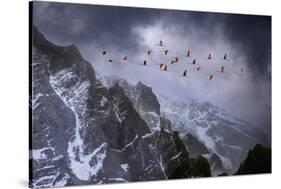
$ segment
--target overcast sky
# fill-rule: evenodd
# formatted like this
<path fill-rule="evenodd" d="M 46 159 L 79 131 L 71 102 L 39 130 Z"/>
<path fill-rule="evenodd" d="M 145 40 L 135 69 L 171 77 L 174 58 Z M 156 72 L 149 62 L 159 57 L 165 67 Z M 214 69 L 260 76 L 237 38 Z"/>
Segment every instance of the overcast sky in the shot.
<path fill-rule="evenodd" d="M 263 16 L 205 13 L 207 12 L 198 12 L 116 7 L 108 6 L 91 6 L 76 4 L 34 2 L 34 23 L 45 36 L 52 42 L 59 45 L 66 45 L 75 44 L 80 50 L 84 58 L 90 62 L 96 71 L 103 75 L 115 75 L 125 78 L 133 84 L 140 81 L 152 87 L 156 93 L 183 99 L 193 98 L 202 101 L 208 101 L 224 109 L 239 118 L 249 122 L 253 125 L 261 128 L 269 133 L 271 132 L 271 24 L 271 17 Z M 169 60 L 175 56 L 181 56 L 180 62 L 174 65 L 168 65 L 169 72 L 159 71 L 159 63 L 169 64 Z M 155 45 L 162 39 L 166 48 L 172 51 L 165 56 L 161 48 Z M 189 64 L 195 57 L 203 69 L 197 72 L 196 66 Z M 191 52 L 192 58 L 182 57 L 188 48 Z M 100 50 L 105 47 L 108 51 L 107 56 L 102 56 Z M 186 68 L 189 77 L 184 78 L 180 76 Z M 126 55 L 130 58 L 128 62 L 121 61 L 121 57 Z M 149 57 L 145 52 L 148 48 L 152 48 L 152 53 Z M 210 61 L 207 60 L 208 53 L 212 53 L 214 59 Z M 223 64 L 226 73 L 217 72 Z M 238 74 L 241 67 L 246 70 L 245 74 Z M 228 56 L 228 61 L 221 60 L 226 52 Z M 213 80 L 208 80 L 208 74 L 214 74 Z M 149 66 L 141 66 L 144 60 L 148 62 Z M 108 58 L 113 59 L 113 63 L 106 62 Z"/>

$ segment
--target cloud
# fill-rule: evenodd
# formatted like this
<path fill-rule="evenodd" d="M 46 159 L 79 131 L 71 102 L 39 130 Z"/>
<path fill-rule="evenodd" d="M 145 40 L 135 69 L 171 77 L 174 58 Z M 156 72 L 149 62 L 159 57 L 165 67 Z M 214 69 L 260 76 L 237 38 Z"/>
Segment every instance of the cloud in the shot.
<path fill-rule="evenodd" d="M 266 116 L 268 113 L 265 107 L 269 104 L 266 92 L 267 84 L 265 80 L 253 81 L 251 69 L 248 69 L 247 57 L 242 48 L 234 47 L 231 42 L 224 33 L 224 25 L 217 25 L 215 29 L 201 28 L 189 22 L 189 30 L 184 30 L 176 23 L 170 23 L 168 28 L 163 18 L 155 21 L 150 25 L 133 25 L 129 33 L 137 37 L 138 52 L 129 52 L 131 50 L 114 48 L 109 45 L 110 53 L 110 57 L 117 58 L 116 63 L 112 64 L 104 63 L 104 57 L 100 56 L 98 60 L 93 60 L 95 69 L 107 75 L 118 75 L 134 83 L 140 80 L 150 86 L 158 93 L 177 97 L 183 100 L 193 98 L 202 101 L 208 101 L 223 108 L 234 115 L 259 127 L 263 127 L 268 119 Z M 168 67 L 169 73 L 159 71 L 159 63 L 164 63 L 169 64 L 169 60 L 174 56 L 184 56 L 186 49 L 190 49 L 193 57 L 188 59 L 182 57 L 179 63 Z M 156 46 L 159 40 L 163 40 L 167 48 L 171 50 L 170 55 L 165 56 L 161 48 Z M 197 72 L 194 65 L 188 64 L 193 58 L 197 58 L 199 64 L 203 67 L 203 71 Z M 120 60 L 121 55 L 129 55 L 129 62 L 125 63 Z M 179 77 L 186 68 L 190 77 L 186 78 Z M 145 67 L 140 65 L 145 58 L 151 66 Z M 239 72 L 241 65 L 247 70 L 246 74 L 241 75 Z M 207 60 L 207 56 L 209 52 L 213 54 L 215 59 L 211 61 Z M 228 53 L 230 61 L 226 61 L 222 60 L 224 53 Z M 144 52 L 148 48 L 152 49 L 152 53 L 149 57 Z M 225 68 L 225 73 L 217 73 L 222 64 Z M 214 73 L 214 78 L 212 81 L 208 80 L 208 73 Z M 131 53 L 134 56 L 130 57 Z"/>
<path fill-rule="evenodd" d="M 36 2 L 35 11 L 35 23 L 51 41 L 63 45 L 72 43 L 77 45 L 84 57 L 92 63 L 95 70 L 105 75 L 117 75 L 126 79 L 133 83 L 141 81 L 148 85 L 152 86 L 154 91 L 183 99 L 193 98 L 203 101 L 209 101 L 240 118 L 250 122 L 255 126 L 270 131 L 271 103 L 271 17 L 222 14 L 152 9 L 131 8 L 104 6 L 90 6 L 74 4 Z M 160 72 L 159 63 L 168 63 L 173 56 L 182 56 L 179 63 L 168 67 L 169 72 Z M 162 39 L 167 47 L 171 52 L 166 56 L 156 44 Z M 196 66 L 186 63 L 195 58 L 203 68 L 200 72 L 195 71 Z M 187 49 L 191 50 L 192 57 L 188 59 L 182 57 Z M 186 68 L 190 77 L 186 78 L 179 77 Z M 100 52 L 101 48 L 107 48 L 109 53 L 103 57 Z M 242 75 L 238 73 L 241 67 L 246 68 L 246 74 Z M 208 62 L 207 57 L 208 53 L 212 53 L 214 60 Z M 226 52 L 230 60 L 226 62 L 221 59 Z M 226 72 L 222 74 L 217 72 L 223 64 Z M 148 48 L 152 48 L 152 54 L 148 57 L 145 52 Z M 129 61 L 125 62 L 120 59 L 125 55 L 129 55 Z M 214 73 L 213 81 L 208 80 L 208 73 Z M 145 59 L 151 66 L 140 66 Z M 112 64 L 106 61 L 110 58 L 114 60 Z"/>

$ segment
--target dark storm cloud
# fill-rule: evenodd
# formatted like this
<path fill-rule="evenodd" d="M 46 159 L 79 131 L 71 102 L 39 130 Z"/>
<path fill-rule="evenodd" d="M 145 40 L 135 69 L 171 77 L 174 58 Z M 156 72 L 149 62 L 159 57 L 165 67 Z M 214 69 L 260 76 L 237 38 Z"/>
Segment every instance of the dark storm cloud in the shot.
<path fill-rule="evenodd" d="M 74 44 L 78 46 L 83 56 L 92 63 L 95 69 L 104 75 L 118 74 L 130 81 L 136 82 L 140 80 L 164 94 L 174 93 L 181 98 L 195 98 L 199 100 L 208 101 L 226 109 L 236 116 L 252 123 L 256 126 L 262 128 L 270 134 L 271 108 L 271 77 L 271 18 L 264 16 L 221 14 L 206 12 L 194 12 L 152 9 L 132 8 L 105 6 L 92 6 L 77 4 L 34 2 L 34 22 L 42 33 L 51 41 L 61 45 Z M 172 76 L 159 74 L 158 69 L 150 69 L 145 72 L 136 71 L 136 66 L 127 64 L 126 66 L 103 64 L 105 57 L 99 57 L 95 50 L 103 48 L 110 48 L 110 56 L 119 58 L 126 53 L 130 57 L 130 61 L 139 63 L 144 57 L 144 50 L 163 39 L 172 50 L 173 57 L 187 48 L 191 49 L 195 56 L 204 58 L 210 51 L 221 56 L 228 51 L 232 63 L 225 66 L 227 70 L 232 69 L 237 70 L 239 66 L 245 66 L 247 74 L 242 78 L 230 72 L 222 77 L 215 77 L 216 81 L 211 83 L 206 79 L 207 72 L 203 75 L 197 74 L 192 76 L 188 82 Z M 153 52 L 150 61 L 158 63 L 164 60 Z M 212 69 L 212 73 L 218 71 L 206 63 L 205 71 Z M 185 68 L 175 64 L 173 71 L 180 71 Z M 160 84 L 165 80 L 165 85 Z"/>
<path fill-rule="evenodd" d="M 128 9 L 124 7 L 98 6 L 91 6 L 80 4 L 50 3 L 46 2 L 34 2 L 34 23 L 49 37 L 61 43 L 68 43 L 83 44 L 94 43 L 98 46 L 104 47 L 110 45 L 118 46 L 120 48 L 124 48 L 128 49 L 137 48 L 136 37 L 130 31 L 131 26 L 137 24 L 145 25 L 151 23 L 151 21 L 159 15 L 159 11 L 152 11 L 145 9 Z"/>
<path fill-rule="evenodd" d="M 131 50 L 132 54 L 138 47 L 136 42 L 137 36 L 131 32 L 130 28 L 135 25 L 149 25 L 159 18 L 163 18 L 166 22 L 166 27 L 169 27 L 171 23 L 176 25 L 180 28 L 178 32 L 186 32 L 190 30 L 190 27 L 196 27 L 201 28 L 206 32 L 201 35 L 212 35 L 218 26 L 222 26 L 224 33 L 232 43 L 233 48 L 242 48 L 247 55 L 247 60 L 248 66 L 252 71 L 254 78 L 258 79 L 260 75 L 263 79 L 266 72 L 268 63 L 271 59 L 271 17 L 263 16 L 238 15 L 228 14 L 221 14 L 206 12 L 192 12 L 154 9 L 132 8 L 108 6 L 91 6 L 79 4 L 51 3 L 45 2 L 34 2 L 35 24 L 49 37 L 59 43 L 74 43 L 80 45 L 95 43 L 95 46 L 104 47 L 109 45 Z"/>
<path fill-rule="evenodd" d="M 175 23 L 183 29 L 178 32 L 185 31 L 189 31 L 190 27 L 195 27 L 204 29 L 206 32 L 203 34 L 211 36 L 217 32 L 217 27 L 221 27 L 223 33 L 228 39 L 232 44 L 233 48 L 242 48 L 244 53 L 247 55 L 247 59 L 248 67 L 254 71 L 252 71 L 254 79 L 259 79 L 261 76 L 263 80 L 267 71 L 267 67 L 271 61 L 271 16 L 265 16 L 230 14 L 225 14 L 205 12 L 194 12 L 178 11 L 178 12 L 166 10 L 162 15 L 167 21 L 167 28 L 169 23 Z"/>
<path fill-rule="evenodd" d="M 247 61 L 249 65 L 249 68 L 253 69 L 254 73 L 254 78 L 258 79 L 258 75 L 264 77 L 267 71 L 267 67 L 271 61 L 271 17 L 261 16 L 238 15 L 234 16 L 228 15 L 226 22 L 226 28 L 227 32 L 226 33 L 232 42 L 237 46 L 242 46 L 243 50 L 247 55 Z"/>

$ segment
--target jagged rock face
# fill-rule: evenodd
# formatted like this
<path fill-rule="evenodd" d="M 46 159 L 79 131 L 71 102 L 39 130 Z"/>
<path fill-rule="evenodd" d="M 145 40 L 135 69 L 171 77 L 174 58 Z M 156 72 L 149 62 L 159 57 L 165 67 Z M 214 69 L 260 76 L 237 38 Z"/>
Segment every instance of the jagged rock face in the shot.
<path fill-rule="evenodd" d="M 32 160 L 29 167 L 33 170 L 31 174 L 32 176 L 30 185 L 35 186 L 49 187 L 52 186 L 63 186 L 72 182 L 70 178 L 71 172 L 67 167 L 68 162 L 67 153 L 67 143 L 71 138 L 74 133 L 75 123 L 75 117 L 74 115 L 61 100 L 52 88 L 48 81 L 49 77 L 48 64 L 48 59 L 34 47 L 32 50 L 32 97 L 31 101 L 32 115 L 32 142 L 31 146 L 33 150 L 31 153 Z"/>
<path fill-rule="evenodd" d="M 164 117 L 160 116 L 160 124 L 161 128 L 164 128 L 169 130 L 172 131 L 172 124 L 170 120 Z"/>
<path fill-rule="evenodd" d="M 241 164 L 238 170 L 235 174 L 237 175 L 252 174 L 271 173 L 271 166 L 272 168 L 271 161 L 271 150 L 270 148 L 266 148 L 259 144 L 258 143 L 251 151 L 250 149 L 246 158 Z"/>
<path fill-rule="evenodd" d="M 156 131 L 153 135 L 145 137 L 146 140 L 149 144 L 159 161 L 163 170 L 164 171 L 167 178 L 183 178 L 190 177 L 193 175 L 192 174 L 189 163 L 189 156 L 185 146 L 180 139 L 177 133 L 171 133 L 171 132 L 167 130 L 161 129 L 160 131 Z"/>
<path fill-rule="evenodd" d="M 229 123 L 225 122 L 226 118 L 233 119 L 226 114 L 226 113 L 206 102 L 203 104 L 191 99 L 188 103 L 176 102 L 167 98 L 163 98 L 158 94 L 162 106 L 158 109 L 158 99 L 150 88 L 140 82 L 135 86 L 129 83 L 124 79 L 115 76 L 101 77 L 102 83 L 109 88 L 116 84 L 120 85 L 133 103 L 136 110 L 146 122 L 152 131 L 155 129 L 155 124 L 160 126 L 169 130 L 178 130 L 182 139 L 190 151 L 191 156 L 195 157 L 199 155 L 209 155 L 205 157 L 209 157 L 213 154 L 219 154 L 218 158 L 207 158 L 212 166 L 213 175 L 226 171 L 231 172 L 232 166 L 232 160 L 228 159 L 228 155 L 225 155 L 233 152 L 233 150 L 222 144 L 218 137 L 228 137 L 226 136 L 220 136 L 226 133 L 232 134 L 231 128 L 224 128 L 224 130 L 219 129 L 220 125 L 214 127 L 220 130 L 218 134 L 214 128 L 210 128 L 209 121 L 215 120 L 211 123 L 219 122 L 220 116 L 223 117 L 224 125 Z M 237 167 L 241 160 L 241 153 L 237 153 L 234 158 Z M 158 111 L 161 107 L 161 115 L 150 112 L 153 108 Z M 141 104 L 154 104 L 149 106 L 152 108 L 143 108 L 138 105 Z M 219 165 L 222 160 L 226 169 L 220 167 Z M 218 146 L 219 152 L 213 147 Z M 211 133 L 211 137 L 207 136 Z M 250 144 L 254 146 L 254 142 Z M 212 136 L 213 134 L 219 136 Z M 154 96 L 151 98 L 148 96 Z M 233 144 L 232 147 L 236 147 Z M 247 150 L 243 152 L 245 154 Z M 211 140 L 215 139 L 215 141 Z"/>
<path fill-rule="evenodd" d="M 185 143 L 188 148 L 188 150 L 190 154 L 192 157 L 196 157 L 203 154 L 208 154 L 209 152 L 207 148 L 202 142 L 198 141 L 198 139 L 189 133 L 187 134 L 186 135 L 182 137 L 183 142 Z"/>
<path fill-rule="evenodd" d="M 212 176 L 217 176 L 221 174 L 226 172 L 225 167 L 224 169 L 223 163 L 219 156 L 215 153 L 211 153 L 207 154 L 203 154 L 202 156 L 206 158 L 208 161 L 209 162 L 212 174 Z"/>
<path fill-rule="evenodd" d="M 225 172 L 222 161 L 216 153 L 213 153 L 209 152 L 209 151 L 205 145 L 205 144 L 200 141 L 195 137 L 191 134 L 189 133 L 184 136 L 181 137 L 183 142 L 187 146 L 189 153 L 192 158 L 197 158 L 195 157 L 201 156 L 205 157 L 208 161 L 210 165 L 212 174 L 213 176 L 217 176 L 217 175 L 222 173 Z"/>
<path fill-rule="evenodd" d="M 208 161 L 204 157 L 200 156 L 199 155 L 196 159 L 192 159 L 190 160 L 191 164 L 191 169 L 195 177 L 209 177 L 211 176 L 211 172 L 210 167 Z"/>
<path fill-rule="evenodd" d="M 138 82 L 136 86 L 136 93 L 138 96 L 137 104 L 136 106 L 139 111 L 148 112 L 154 112 L 159 115 L 160 115 L 160 105 L 157 99 L 157 98 L 153 92 L 151 87 L 148 87 L 140 82 Z"/>
<path fill-rule="evenodd" d="M 117 84 L 115 84 L 112 88 L 108 89 L 112 97 L 112 100 L 115 105 L 115 107 L 119 113 L 118 118 L 121 124 L 120 130 L 112 133 L 112 129 L 114 129 L 114 125 L 113 128 L 107 126 L 107 130 L 104 130 L 105 133 L 111 133 L 113 138 L 117 133 L 118 138 L 119 136 L 119 141 L 115 141 L 112 145 L 117 144 L 121 142 L 120 146 L 122 147 L 133 140 L 136 136 L 142 136 L 150 132 L 149 128 L 146 125 L 145 120 L 144 122 L 134 108 L 131 102 L 127 96 L 125 94 L 122 88 Z"/>
<path fill-rule="evenodd" d="M 206 157 L 211 165 L 212 174 L 215 175 L 225 172 L 232 174 L 238 167 L 240 163 L 247 155 L 247 151 L 257 143 L 261 137 L 260 133 L 253 130 L 246 123 L 231 116 L 223 110 L 207 102 L 201 103 L 195 100 L 191 100 L 184 102 L 162 97 L 161 94 L 156 97 L 150 87 L 148 87 L 141 83 L 134 85 L 130 84 L 124 79 L 115 76 L 111 77 L 105 77 L 101 78 L 102 82 L 105 86 L 110 87 L 117 83 L 122 87 L 127 97 L 129 97 L 137 111 L 146 122 L 150 129 L 154 131 L 154 126 L 160 122 L 160 126 L 167 129 L 179 131 L 181 138 L 190 151 L 191 158 L 200 155 Z M 158 105 L 160 102 L 161 115 L 155 114 L 155 116 L 151 115 L 151 110 L 153 109 L 158 111 Z M 150 106 L 139 106 L 139 104 L 154 104 Z M 150 98 L 149 96 L 154 96 Z"/>
<path fill-rule="evenodd" d="M 106 88 L 102 86 L 98 80 L 96 80 L 94 71 L 89 63 L 83 60 L 77 48 L 73 46 L 65 47 L 59 47 L 49 43 L 35 27 L 33 30 L 33 57 L 32 64 L 33 68 L 32 72 L 33 76 L 32 107 L 33 112 L 32 119 L 32 132 L 33 136 L 32 155 L 33 160 L 32 165 L 33 169 L 32 180 L 32 186 L 55 186 L 58 176 L 62 177 L 59 184 L 63 185 L 72 184 L 78 184 L 82 182 L 91 183 L 99 180 L 99 172 L 103 167 L 103 163 L 106 159 L 109 147 L 120 148 L 127 142 L 133 140 L 135 136 L 131 135 L 127 135 L 119 137 L 118 133 L 122 131 L 122 123 L 118 105 L 114 104 L 112 96 Z M 50 176 L 51 172 L 49 167 L 54 167 L 59 168 L 64 177 L 57 174 Z M 50 161 L 51 157 L 56 160 L 49 163 L 47 171 L 42 174 L 37 173 L 46 168 L 44 160 Z M 57 166 L 57 158 L 64 159 L 59 162 L 64 162 L 63 166 Z M 148 132 L 149 128 L 143 123 L 144 130 Z M 136 131 L 140 136 L 147 132 L 139 133 Z"/>
<path fill-rule="evenodd" d="M 160 128 L 161 122 L 160 109 L 160 105 L 155 94 L 153 93 L 152 88 L 147 86 L 140 82 L 138 82 L 135 86 L 129 83 L 124 79 L 122 79 L 116 76 L 107 76 L 109 77 L 104 77 L 100 78 L 101 82 L 108 88 L 109 88 L 115 85 L 113 84 L 118 84 L 125 91 L 125 95 L 130 99 L 133 104 L 133 105 L 136 110 L 152 131 L 161 129 Z M 169 126 L 165 124 L 164 126 Z"/>
<path fill-rule="evenodd" d="M 32 136 L 32 143 L 30 149 L 30 187 L 49 187 L 70 185 L 150 180 L 185 177 L 189 177 L 193 174 L 189 167 L 188 152 L 178 136 L 164 130 L 153 132 L 135 108 L 133 102 L 125 95 L 125 91 L 119 85 L 114 85 L 109 89 L 105 88 L 95 76 L 95 71 L 88 62 L 84 60 L 75 46 L 61 47 L 54 45 L 45 39 L 43 35 L 34 26 L 33 30 L 32 65 L 32 94 L 31 98 L 32 118 L 31 132 Z M 152 107 L 140 106 L 142 109 L 150 111 Z"/>

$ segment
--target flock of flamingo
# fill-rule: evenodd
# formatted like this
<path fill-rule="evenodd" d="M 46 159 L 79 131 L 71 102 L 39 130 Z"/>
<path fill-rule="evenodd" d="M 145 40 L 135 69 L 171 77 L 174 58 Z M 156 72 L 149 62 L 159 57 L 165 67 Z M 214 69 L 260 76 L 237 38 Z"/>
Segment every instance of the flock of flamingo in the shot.
<path fill-rule="evenodd" d="M 160 52 L 164 52 L 163 53 L 166 57 L 170 51 L 170 50 L 167 49 L 162 40 L 160 40 L 160 42 L 155 45 L 161 47 Z M 180 59 L 183 57 L 177 56 L 173 57 L 170 58 L 169 61 L 170 65 L 176 64 L 180 62 Z M 203 67 L 199 64 L 198 63 L 196 58 L 191 61 L 192 62 L 187 62 L 188 64 L 197 65 L 196 70 L 198 73 L 202 68 Z M 168 71 L 168 66 L 169 64 L 161 63 L 157 65 L 159 65 L 160 71 Z M 225 68 L 222 64 L 216 72 L 223 73 L 225 72 Z M 188 76 L 187 71 L 189 70 L 185 69 L 181 72 L 181 77 L 186 77 Z M 108 50 L 105 48 L 104 47 L 101 51 L 101 54 L 104 56 L 108 54 Z M 222 60 L 225 62 L 229 61 L 227 53 L 225 53 L 221 60 Z M 184 57 L 189 58 L 191 57 L 191 51 L 189 50 L 187 50 Z M 144 52 L 149 56 L 153 53 L 152 49 L 151 48 L 147 50 Z M 215 74 L 213 73 L 208 73 L 208 79 L 211 80 L 213 79 Z M 123 61 L 128 61 L 129 59 L 130 58 L 126 55 L 120 58 Z M 245 71 L 244 67 L 241 67 L 238 72 L 238 73 L 243 74 L 245 73 Z M 214 59 L 211 53 L 209 53 L 207 57 L 207 60 L 212 60 Z M 148 61 L 145 59 L 141 65 L 146 66 L 148 66 Z M 113 59 L 110 58 L 105 61 L 112 63 L 114 62 Z"/>

